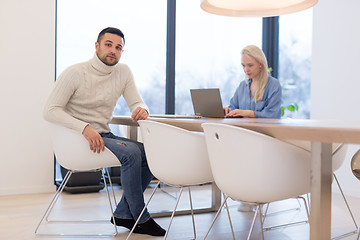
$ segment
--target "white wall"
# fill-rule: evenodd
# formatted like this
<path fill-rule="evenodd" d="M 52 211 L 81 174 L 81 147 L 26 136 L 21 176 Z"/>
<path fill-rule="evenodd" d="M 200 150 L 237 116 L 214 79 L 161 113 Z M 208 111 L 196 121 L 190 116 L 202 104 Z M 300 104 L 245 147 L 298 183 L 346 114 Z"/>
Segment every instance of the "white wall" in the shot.
<path fill-rule="evenodd" d="M 55 0 L 2 0 L 0 11 L 0 28 L 1 32 L 0 45 L 0 99 L 1 119 L 0 130 L 1 134 L 0 141 L 1 150 L 0 157 L 0 195 L 53 191 L 53 158 L 47 125 L 42 118 L 42 108 L 54 81 L 55 51 L 54 22 Z"/>
<path fill-rule="evenodd" d="M 360 121 L 360 108 L 359 110 L 360 96 L 359 92 L 360 86 L 360 76 L 357 72 L 360 68 L 359 64 L 360 48 L 360 30 L 359 26 L 360 18 L 358 11 L 360 4 L 360 0 L 320 0 L 318 4 L 314 7 L 313 26 L 313 43 L 312 66 L 311 95 L 311 119 L 332 119 Z M 336 173 L 345 193 L 351 195 L 360 197 L 360 182 L 355 178 L 351 172 L 350 165 L 351 158 L 360 146 L 356 145 L 352 145 L 344 164 Z"/>

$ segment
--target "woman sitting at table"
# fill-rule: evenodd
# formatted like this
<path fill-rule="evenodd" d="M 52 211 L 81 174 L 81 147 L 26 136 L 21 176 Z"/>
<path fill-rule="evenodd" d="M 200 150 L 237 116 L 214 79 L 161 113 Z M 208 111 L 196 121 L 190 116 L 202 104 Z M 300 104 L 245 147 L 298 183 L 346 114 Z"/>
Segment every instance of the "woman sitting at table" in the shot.
<path fill-rule="evenodd" d="M 244 71 L 248 79 L 241 81 L 232 98 L 231 98 L 229 107 L 224 107 L 224 112 L 227 117 L 238 117 L 261 118 L 281 118 L 281 103 L 282 93 L 280 84 L 278 80 L 270 76 L 267 62 L 265 55 L 261 49 L 253 45 L 249 45 L 242 50 L 241 55 L 242 55 L 241 62 Z"/>

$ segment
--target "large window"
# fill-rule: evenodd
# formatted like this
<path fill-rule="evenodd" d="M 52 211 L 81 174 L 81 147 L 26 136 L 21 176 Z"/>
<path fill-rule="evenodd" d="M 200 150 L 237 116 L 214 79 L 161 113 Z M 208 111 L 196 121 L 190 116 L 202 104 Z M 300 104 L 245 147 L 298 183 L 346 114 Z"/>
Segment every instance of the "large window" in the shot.
<path fill-rule="evenodd" d="M 120 62 L 128 64 L 134 75 L 138 90 L 150 109 L 151 113 L 165 113 L 166 77 L 166 60 L 170 58 L 174 59 L 175 83 L 169 81 L 175 89 L 175 114 L 193 114 L 189 88 L 220 88 L 224 107 L 228 104 L 238 84 L 245 78 L 241 65 L 241 49 L 247 45 L 252 44 L 262 47 L 262 18 L 239 18 L 218 16 L 207 13 L 200 9 L 199 1 L 189 0 L 164 0 L 160 1 L 138 0 L 57 0 L 57 50 L 57 76 L 70 65 L 89 60 L 95 54 L 95 43 L 98 33 L 104 28 L 109 26 L 118 27 L 124 32 L 126 41 L 124 51 Z M 308 10 L 303 12 L 280 17 L 279 79 L 283 87 L 283 98 L 284 106 L 294 103 L 299 104 L 299 112 L 292 114 L 287 111 L 285 117 L 309 118 L 310 108 L 310 68 L 311 46 L 311 29 L 312 11 Z M 170 28 L 176 28 L 175 49 L 167 49 L 167 20 L 168 2 L 177 3 L 170 7 L 176 7 L 176 21 L 170 24 Z M 131 114 L 122 97 L 114 110 L 114 114 Z M 118 127 L 111 130 L 119 135 Z"/>
<path fill-rule="evenodd" d="M 165 113 L 165 105 L 166 22 L 167 6 L 166 1 L 133 0 L 135 1 L 119 0 L 57 0 L 57 73 L 59 74 L 67 67 L 75 63 L 86 61 L 94 55 L 94 45 L 99 31 L 108 26 L 114 26 L 123 30 L 126 39 L 125 50 L 120 61 L 129 65 L 133 72 L 137 86 L 142 96 L 150 108 L 151 113 Z M 176 92 L 175 107 L 176 113 L 192 114 L 193 110 L 191 105 L 189 89 L 204 87 L 220 87 L 224 104 L 227 105 L 229 100 L 238 84 L 244 77 L 241 67 L 240 58 L 240 51 L 245 45 L 254 44 L 261 47 L 261 18 L 236 18 L 216 16 L 205 12 L 200 9 L 198 1 L 188 0 L 176 1 Z M 121 97 L 118 103 L 114 114 L 130 114 L 126 104 Z"/>
<path fill-rule="evenodd" d="M 217 16 L 203 11 L 199 6 L 199 1 L 189 0 L 177 1 L 176 22 L 176 82 L 175 89 L 176 93 L 175 110 L 176 114 L 194 114 L 189 89 L 194 88 L 220 88 L 223 104 L 227 106 L 240 81 L 245 78 L 241 64 L 241 49 L 247 45 L 251 44 L 256 45 L 261 48 L 262 42 L 262 18 L 240 18 Z"/>
<path fill-rule="evenodd" d="M 166 1 L 130 0 L 57 0 L 57 73 L 59 74 L 67 67 L 75 63 L 86 61 L 93 57 L 95 50 L 95 43 L 98 34 L 103 28 L 111 26 L 119 28 L 124 32 L 125 38 L 125 46 L 120 62 L 125 63 L 129 66 L 133 73 L 139 92 L 149 106 L 151 112 L 164 112 L 165 105 L 164 100 L 165 93 L 164 89 L 165 81 L 166 25 Z M 125 101 L 121 98 L 118 103 L 114 113 L 117 114 L 130 114 Z"/>
<path fill-rule="evenodd" d="M 308 10 L 288 15 L 281 16 L 279 22 L 279 77 L 283 90 L 283 105 L 286 106 L 296 103 L 299 107 L 298 111 L 295 112 L 285 111 L 285 117 L 300 118 L 310 118 L 310 93 L 311 71 L 312 35 L 312 9 Z"/>
<path fill-rule="evenodd" d="M 138 89 L 150 109 L 151 113 L 165 113 L 166 56 L 167 1 L 133 0 L 57 0 L 57 73 L 60 74 L 66 67 L 79 62 L 86 61 L 92 57 L 95 51 L 95 42 L 99 31 L 108 26 L 114 26 L 123 30 L 126 39 L 125 50 L 120 61 L 129 65 L 133 72 Z M 242 70 L 240 52 L 243 47 L 249 44 L 253 44 L 262 47 L 262 18 L 240 18 L 219 16 L 207 13 L 200 9 L 198 1 L 188 0 L 176 1 L 176 30 L 175 55 L 169 57 L 175 57 L 175 114 L 193 114 L 189 90 L 190 88 L 220 87 L 223 103 L 227 105 L 239 82 L 245 78 Z M 280 16 L 279 43 L 279 62 L 278 77 L 283 87 L 283 106 L 295 103 L 299 105 L 299 111 L 294 114 L 286 111 L 285 117 L 308 118 L 310 109 L 311 24 L 312 20 L 312 9 L 298 13 Z M 114 114 L 130 114 L 126 104 L 121 97 L 118 103 Z"/>

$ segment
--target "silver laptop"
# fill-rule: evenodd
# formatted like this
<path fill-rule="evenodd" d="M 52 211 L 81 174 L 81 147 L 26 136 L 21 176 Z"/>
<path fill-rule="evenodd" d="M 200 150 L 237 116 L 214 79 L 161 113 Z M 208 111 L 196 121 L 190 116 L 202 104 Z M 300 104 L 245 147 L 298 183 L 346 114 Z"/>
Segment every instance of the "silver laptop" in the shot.
<path fill-rule="evenodd" d="M 224 112 L 220 94 L 220 92 L 219 88 L 212 88 L 210 89 L 190 89 L 191 96 L 195 115 L 197 116 L 215 118 L 224 118 Z"/>

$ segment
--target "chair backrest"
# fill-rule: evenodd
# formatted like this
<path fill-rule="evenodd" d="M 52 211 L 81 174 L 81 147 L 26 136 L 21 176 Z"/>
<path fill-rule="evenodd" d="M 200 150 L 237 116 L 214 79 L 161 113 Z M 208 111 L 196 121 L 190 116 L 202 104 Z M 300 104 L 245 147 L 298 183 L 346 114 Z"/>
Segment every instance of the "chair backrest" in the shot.
<path fill-rule="evenodd" d="M 332 146 L 332 168 L 333 172 L 340 168 L 344 161 L 345 160 L 349 144 L 337 143 L 333 143 Z M 283 140 L 286 142 L 301 148 L 309 152 L 311 152 L 311 143 L 310 141 L 298 140 Z"/>
<path fill-rule="evenodd" d="M 149 167 L 154 176 L 161 181 L 167 184 L 181 186 L 201 184 L 213 181 L 212 175 L 205 142 L 204 134 L 189 131 L 173 126 L 148 120 L 142 120 L 138 121 L 140 128 Z"/>
<path fill-rule="evenodd" d="M 105 148 L 105 151 L 99 153 L 95 153 L 90 150 L 89 144 L 83 135 L 73 130 L 59 125 L 51 124 L 51 131 L 53 147 L 56 159 L 61 166 L 69 170 L 76 171 L 89 171 L 104 168 L 104 167 L 121 166 L 120 162 L 117 158 L 109 149 Z"/>
<path fill-rule="evenodd" d="M 358 150 L 357 150 L 355 154 L 353 156 L 351 160 L 351 169 L 354 176 L 359 180 L 360 180 L 360 149 Z"/>
<path fill-rule="evenodd" d="M 202 124 L 205 134 L 208 152 L 214 179 L 217 186 L 234 200 L 263 203 L 285 199 L 298 196 L 310 192 L 310 162 L 311 156 L 309 152 L 297 147 L 274 138 L 252 131 L 243 128 L 222 124 L 206 123 Z"/>

